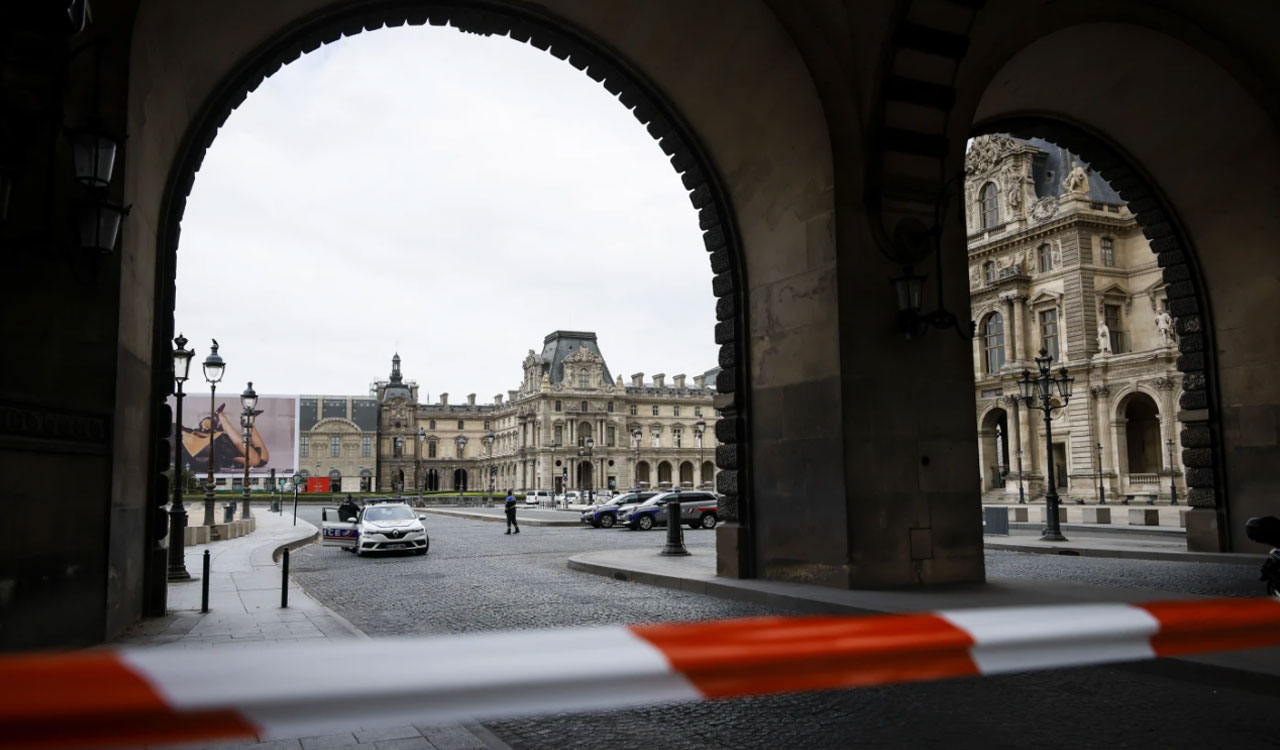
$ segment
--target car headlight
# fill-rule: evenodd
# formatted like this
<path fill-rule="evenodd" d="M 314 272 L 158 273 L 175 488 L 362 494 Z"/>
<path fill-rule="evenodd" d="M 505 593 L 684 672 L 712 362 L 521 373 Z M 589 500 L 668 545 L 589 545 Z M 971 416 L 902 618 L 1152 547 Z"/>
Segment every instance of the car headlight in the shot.
<path fill-rule="evenodd" d="M 361 531 L 362 535 L 366 536 L 384 533 L 377 529 L 365 529 Z"/>

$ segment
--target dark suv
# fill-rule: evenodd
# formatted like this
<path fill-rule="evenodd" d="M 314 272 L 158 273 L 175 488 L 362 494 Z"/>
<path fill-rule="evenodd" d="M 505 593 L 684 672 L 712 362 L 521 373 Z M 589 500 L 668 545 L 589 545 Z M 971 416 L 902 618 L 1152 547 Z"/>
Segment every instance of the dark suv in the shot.
<path fill-rule="evenodd" d="M 665 526 L 667 521 L 666 502 L 678 495 L 681 506 L 681 522 L 687 524 L 692 528 L 714 529 L 718 522 L 718 499 L 715 493 L 703 491 L 666 492 L 652 497 L 641 504 L 628 509 L 617 519 L 618 523 L 634 530 L 648 530 L 656 526 Z"/>
<path fill-rule="evenodd" d="M 611 528 L 616 524 L 618 509 L 624 505 L 641 503 L 658 494 L 657 492 L 633 492 L 616 496 L 604 503 L 584 510 L 581 515 L 581 521 L 597 528 Z"/>

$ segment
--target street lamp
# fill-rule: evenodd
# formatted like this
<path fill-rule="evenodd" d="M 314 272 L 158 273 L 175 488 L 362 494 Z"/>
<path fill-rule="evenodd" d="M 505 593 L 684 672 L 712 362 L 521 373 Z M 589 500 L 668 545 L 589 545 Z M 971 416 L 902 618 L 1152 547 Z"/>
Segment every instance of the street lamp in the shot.
<path fill-rule="evenodd" d="M 246 389 L 241 394 L 244 462 L 244 475 L 242 491 L 243 508 L 241 514 L 243 519 L 251 518 L 249 481 L 250 459 L 252 448 L 252 434 L 254 421 L 257 413 L 255 409 L 258 401 L 258 397 L 250 380 Z"/>
<path fill-rule="evenodd" d="M 464 484 L 463 477 L 463 460 L 465 445 L 467 441 L 465 436 L 459 435 L 456 440 L 457 449 L 457 453 L 459 468 L 455 469 L 455 480 L 459 493 L 459 505 L 463 505 L 463 488 Z"/>
<path fill-rule="evenodd" d="M 173 352 L 173 375 L 176 386 L 175 393 L 176 400 L 174 444 L 174 469 L 173 496 L 169 511 L 169 529 L 168 580 L 186 580 L 192 578 L 185 567 L 184 531 L 187 525 L 187 513 L 183 504 L 184 479 L 181 466 L 182 448 L 182 429 L 183 383 L 189 378 L 189 370 L 194 351 L 185 349 L 187 339 L 181 334 L 173 340 L 177 348 Z"/>
<path fill-rule="evenodd" d="M 420 506 L 423 504 L 423 480 L 421 467 L 422 457 L 422 449 L 426 434 L 425 428 L 420 426 L 418 432 L 418 439 L 417 464 L 415 468 L 415 481 L 418 487 L 418 502 Z"/>
<path fill-rule="evenodd" d="M 594 478 L 595 468 L 592 459 L 594 444 L 592 437 L 587 437 L 584 442 L 584 447 L 579 449 L 578 454 L 580 458 L 586 458 L 588 464 L 591 468 L 590 474 L 591 480 L 588 486 L 588 499 L 587 504 L 590 505 L 593 500 Z"/>
<path fill-rule="evenodd" d="M 486 473 L 488 476 L 488 490 L 487 505 L 492 505 L 493 482 L 492 449 L 495 437 L 492 429 L 489 429 L 486 434 L 482 439 L 486 449 L 487 462 L 486 463 Z"/>
<path fill-rule="evenodd" d="M 639 490 L 638 471 L 638 467 L 640 447 L 640 443 L 643 436 L 642 430 L 638 427 L 632 431 L 633 450 L 635 454 L 633 462 L 633 489 Z"/>
<path fill-rule="evenodd" d="M 225 371 L 225 363 L 218 353 L 219 346 L 216 339 L 212 339 L 211 351 L 202 366 L 204 376 L 211 388 L 208 465 L 204 515 L 204 525 L 211 528 L 211 537 L 216 539 L 215 520 L 214 470 L 215 462 L 215 446 L 214 439 L 218 418 L 215 407 L 216 386 L 222 378 Z"/>
<path fill-rule="evenodd" d="M 706 484 L 706 479 L 702 476 L 703 468 L 703 438 L 705 431 L 706 424 L 704 420 L 700 419 L 693 425 L 697 444 L 699 461 L 698 464 L 699 490 Z"/>
<path fill-rule="evenodd" d="M 1022 464 L 1023 451 L 1019 447 L 1016 451 L 1017 464 L 1018 468 L 1018 478 L 1019 504 L 1024 504 L 1026 503 L 1024 491 L 1023 472 L 1023 462 Z"/>
<path fill-rule="evenodd" d="M 1043 347 L 1035 359 L 1038 371 L 1038 376 L 1032 379 L 1030 371 L 1024 369 L 1019 384 L 1022 397 L 1027 407 L 1040 410 L 1045 414 L 1046 470 L 1048 485 L 1046 500 L 1047 526 L 1040 539 L 1047 541 L 1067 541 L 1061 532 L 1058 517 L 1059 499 L 1057 493 L 1052 441 L 1052 411 L 1056 408 L 1065 408 L 1071 396 L 1074 378 L 1070 377 L 1065 367 L 1060 368 L 1057 378 L 1049 370 L 1053 359 Z M 1053 406 L 1054 388 L 1062 400 L 1061 406 Z"/>
<path fill-rule="evenodd" d="M 298 489 L 299 485 L 302 480 L 300 473 L 295 473 L 292 478 L 294 499 L 293 507 L 294 515 L 293 523 L 296 527 L 298 498 Z"/>
<path fill-rule="evenodd" d="M 1175 478 L 1175 466 L 1174 462 L 1176 445 L 1174 440 L 1171 438 L 1166 441 L 1169 454 L 1170 489 L 1171 495 L 1171 506 L 1179 506 L 1176 489 Z"/>
<path fill-rule="evenodd" d="M 1097 454 L 1098 478 L 1098 487 L 1099 505 L 1106 505 L 1104 488 L 1102 474 L 1103 476 L 1103 447 L 1100 442 L 1095 445 L 1095 449 Z"/>

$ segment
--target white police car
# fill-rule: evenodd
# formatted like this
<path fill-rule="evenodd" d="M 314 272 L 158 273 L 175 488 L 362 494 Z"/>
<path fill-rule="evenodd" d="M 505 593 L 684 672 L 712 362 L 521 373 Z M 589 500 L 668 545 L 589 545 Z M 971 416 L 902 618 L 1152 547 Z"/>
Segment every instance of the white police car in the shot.
<path fill-rule="evenodd" d="M 425 555 L 429 548 L 429 538 L 423 523 L 425 516 L 416 514 L 407 504 L 400 502 L 375 502 L 364 504 L 354 522 L 339 520 L 338 508 L 328 506 L 322 510 L 322 546 L 337 547 L 352 550 L 358 555 L 375 552 L 396 551 L 411 551 L 419 555 Z"/>

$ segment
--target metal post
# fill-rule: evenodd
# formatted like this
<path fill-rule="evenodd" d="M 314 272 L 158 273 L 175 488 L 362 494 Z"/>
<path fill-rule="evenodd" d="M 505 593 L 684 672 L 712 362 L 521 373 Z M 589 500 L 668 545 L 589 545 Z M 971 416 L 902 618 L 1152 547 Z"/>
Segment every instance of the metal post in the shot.
<path fill-rule="evenodd" d="M 244 473 L 242 491 L 243 508 L 241 515 L 242 519 L 248 519 L 250 515 L 249 465 L 250 461 L 249 457 L 251 448 L 252 418 L 246 414 L 243 418 Z"/>
<path fill-rule="evenodd" d="M 182 449 L 182 410 L 184 397 L 181 380 L 177 384 L 176 393 L 173 496 L 169 511 L 169 525 L 168 580 L 189 580 L 191 576 L 185 567 L 185 529 L 187 525 L 187 514 L 183 501 L 184 482 L 181 463 Z"/>
<path fill-rule="evenodd" d="M 204 515 L 204 525 L 210 527 L 212 540 L 218 538 L 215 526 L 215 496 L 214 492 L 215 482 L 214 476 L 215 454 L 215 445 L 214 438 L 218 417 L 215 410 L 216 398 L 216 383 L 211 383 L 211 392 L 209 450 Z"/>
<path fill-rule="evenodd" d="M 1105 494 L 1102 475 L 1103 473 L 1103 447 L 1099 441 L 1095 447 L 1097 453 L 1098 477 L 1098 487 L 1099 505 L 1106 505 Z"/>
<path fill-rule="evenodd" d="M 664 556 L 686 556 L 690 554 L 684 545 L 681 521 L 681 507 L 679 491 L 675 491 L 668 498 L 666 502 L 667 518 L 667 534 L 666 545 L 660 554 Z"/>
<path fill-rule="evenodd" d="M 203 553 L 202 568 L 203 577 L 202 582 L 201 609 L 201 613 L 209 613 L 209 607 L 210 568 L 210 552 L 207 548 Z"/>
<path fill-rule="evenodd" d="M 282 572 L 281 595 L 281 608 L 288 608 L 288 589 L 289 569 L 290 551 L 288 547 L 285 547 L 282 555 Z"/>
<path fill-rule="evenodd" d="M 293 525 L 296 526 L 297 519 L 298 497 L 298 491 L 297 484 L 295 481 L 294 486 L 294 492 L 293 515 Z"/>
<path fill-rule="evenodd" d="M 1024 489 L 1022 457 L 1023 453 L 1021 448 L 1018 448 L 1016 452 L 1018 471 L 1018 478 L 1019 504 L 1025 504 L 1026 502 Z"/>
<path fill-rule="evenodd" d="M 1169 461 L 1170 482 L 1171 502 L 1171 506 L 1179 506 L 1176 489 L 1175 476 L 1175 444 L 1173 439 L 1168 439 L 1167 444 L 1170 456 Z"/>
<path fill-rule="evenodd" d="M 1042 535 L 1042 539 L 1050 541 L 1067 541 L 1061 532 L 1058 515 L 1059 501 L 1056 484 L 1056 467 L 1053 460 L 1051 421 L 1052 402 L 1050 397 L 1044 397 L 1046 454 L 1047 456 L 1046 471 L 1048 482 L 1046 497 L 1047 526 Z"/>

